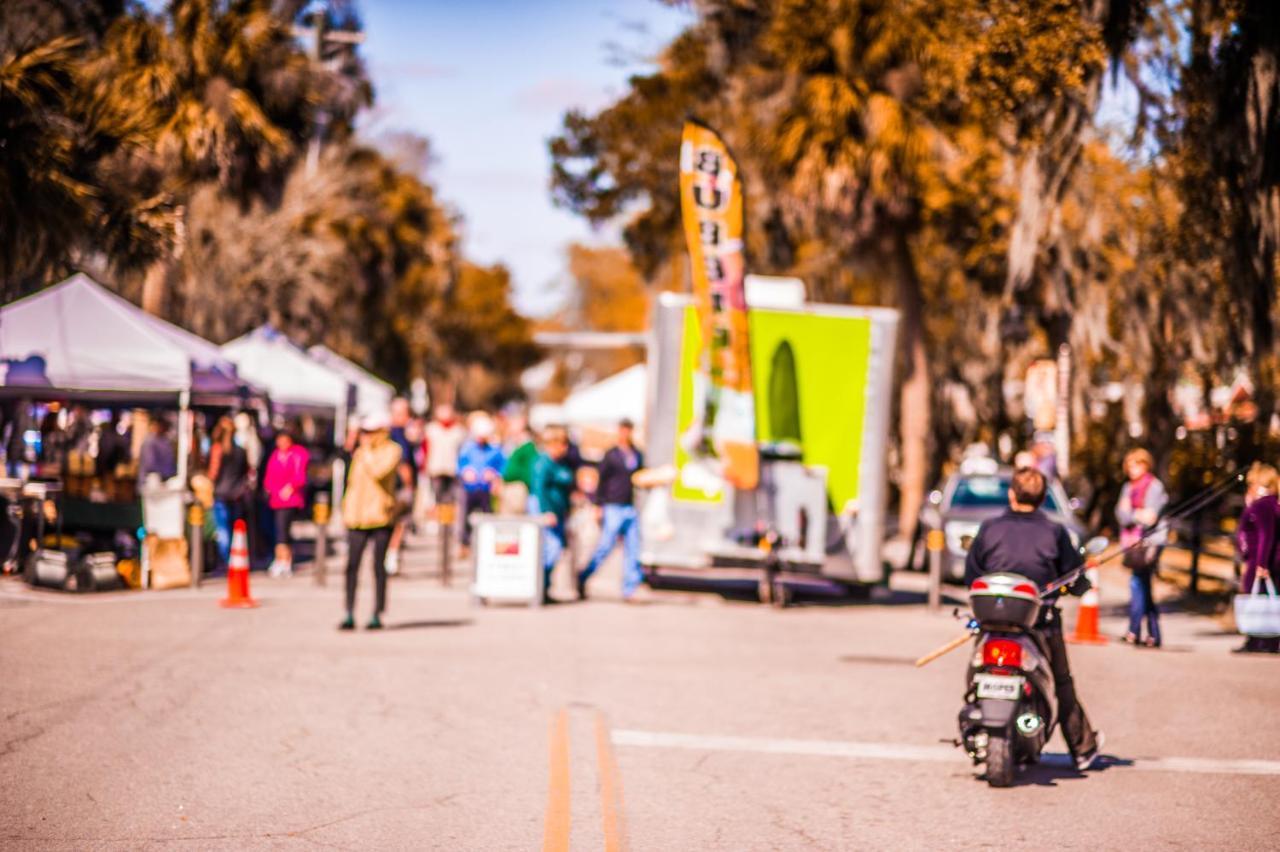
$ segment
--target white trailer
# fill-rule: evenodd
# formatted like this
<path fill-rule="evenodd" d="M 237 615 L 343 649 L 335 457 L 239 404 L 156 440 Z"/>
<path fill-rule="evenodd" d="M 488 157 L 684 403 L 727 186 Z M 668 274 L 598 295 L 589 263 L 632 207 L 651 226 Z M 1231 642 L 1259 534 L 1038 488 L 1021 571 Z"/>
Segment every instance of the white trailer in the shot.
<path fill-rule="evenodd" d="M 698 391 L 697 370 L 701 331 L 690 297 L 666 292 L 657 299 L 648 351 L 647 468 L 670 467 L 673 481 L 644 492 L 642 561 L 652 577 L 756 578 L 763 600 L 786 601 L 788 579 L 822 579 L 845 586 L 876 584 L 886 577 L 880 551 L 886 504 L 886 449 L 898 312 L 890 309 L 810 304 L 792 308 L 762 307 L 750 310 L 750 341 L 758 439 L 761 449 L 760 483 L 754 490 L 739 492 L 715 477 L 700 476 L 681 439 L 694 421 Z M 776 532 L 777 547 L 762 546 L 761 532 Z"/>

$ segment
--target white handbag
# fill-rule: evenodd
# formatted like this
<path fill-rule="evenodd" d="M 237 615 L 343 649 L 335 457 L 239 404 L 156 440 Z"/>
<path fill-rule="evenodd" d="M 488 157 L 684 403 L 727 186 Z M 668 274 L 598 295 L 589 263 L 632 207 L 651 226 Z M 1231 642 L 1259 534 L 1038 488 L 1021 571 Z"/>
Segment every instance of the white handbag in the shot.
<path fill-rule="evenodd" d="M 1255 579 L 1251 594 L 1238 594 L 1234 600 L 1234 611 L 1237 628 L 1241 634 L 1252 637 L 1267 638 L 1280 636 L 1280 599 L 1272 580 L 1269 576 L 1264 580 L 1260 578 Z M 1259 586 L 1265 586 L 1265 593 L 1259 593 Z"/>

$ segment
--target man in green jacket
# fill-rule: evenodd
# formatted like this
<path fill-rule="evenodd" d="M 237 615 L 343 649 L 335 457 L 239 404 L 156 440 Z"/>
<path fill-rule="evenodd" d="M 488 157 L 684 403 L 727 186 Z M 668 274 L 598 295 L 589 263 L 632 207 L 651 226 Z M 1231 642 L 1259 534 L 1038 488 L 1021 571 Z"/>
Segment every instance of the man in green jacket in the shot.
<path fill-rule="evenodd" d="M 525 424 L 519 430 L 516 446 L 509 452 L 502 474 L 504 485 L 509 486 L 518 485 L 524 488 L 504 488 L 502 512 L 507 513 L 537 513 L 528 507 L 533 490 L 533 467 L 540 454 L 532 432 Z M 508 492 L 515 495 L 514 500 L 507 496 Z"/>
<path fill-rule="evenodd" d="M 567 463 L 569 444 L 567 432 L 563 427 L 550 427 L 543 432 L 543 450 L 536 455 L 532 465 L 530 477 L 530 511 L 544 517 L 544 545 L 543 554 L 544 576 L 543 601 L 552 602 L 549 594 L 552 573 L 566 545 L 566 525 L 570 507 L 570 500 L 575 484 L 574 473 Z"/>

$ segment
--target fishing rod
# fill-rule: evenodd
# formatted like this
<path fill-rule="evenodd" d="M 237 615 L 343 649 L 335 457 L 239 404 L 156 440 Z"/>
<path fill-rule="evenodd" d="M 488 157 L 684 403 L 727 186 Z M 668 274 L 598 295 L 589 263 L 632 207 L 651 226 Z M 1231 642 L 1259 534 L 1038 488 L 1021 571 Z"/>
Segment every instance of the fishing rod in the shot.
<path fill-rule="evenodd" d="M 1244 479 L 1247 468 L 1241 465 L 1229 476 L 1183 500 L 1172 509 L 1162 510 L 1154 523 L 1144 528 L 1141 536 L 1131 544 L 1100 559 L 1091 559 L 1049 584 L 1040 595 L 1041 601 L 1045 600 L 1065 587 L 1076 582 L 1084 571 L 1101 565 L 1144 545 L 1149 538 L 1158 532 L 1164 532 L 1169 522 L 1201 510 Z M 920 667 L 967 643 L 977 631 L 976 623 L 971 621 L 964 634 L 917 660 L 915 666 Z"/>
<path fill-rule="evenodd" d="M 1241 466 L 1226 478 L 1193 494 L 1179 503 L 1172 509 L 1162 510 L 1154 523 L 1144 527 L 1141 536 L 1129 545 L 1111 553 L 1100 559 L 1092 559 L 1049 584 L 1039 597 L 1044 600 L 1079 579 L 1080 573 L 1111 561 L 1147 544 L 1148 539 L 1158 533 L 1164 534 L 1170 521 L 1194 514 L 1212 503 L 1244 479 L 1247 468 Z"/>

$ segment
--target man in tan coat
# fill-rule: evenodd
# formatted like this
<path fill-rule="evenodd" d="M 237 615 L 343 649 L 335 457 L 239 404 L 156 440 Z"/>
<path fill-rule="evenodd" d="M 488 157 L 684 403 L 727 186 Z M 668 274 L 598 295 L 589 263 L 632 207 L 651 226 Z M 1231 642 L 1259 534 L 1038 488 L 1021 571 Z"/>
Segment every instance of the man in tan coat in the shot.
<path fill-rule="evenodd" d="M 385 608 L 387 579 L 385 560 L 396 515 L 396 470 L 402 459 L 402 449 L 389 438 L 390 421 L 387 415 L 372 415 L 362 420 L 357 446 L 352 456 L 342 508 L 344 520 L 348 529 L 348 560 L 346 576 L 346 616 L 339 629 L 354 630 L 354 606 L 360 565 L 366 545 L 372 540 L 376 595 L 374 613 L 366 628 L 372 630 L 382 629 L 380 617 Z"/>

